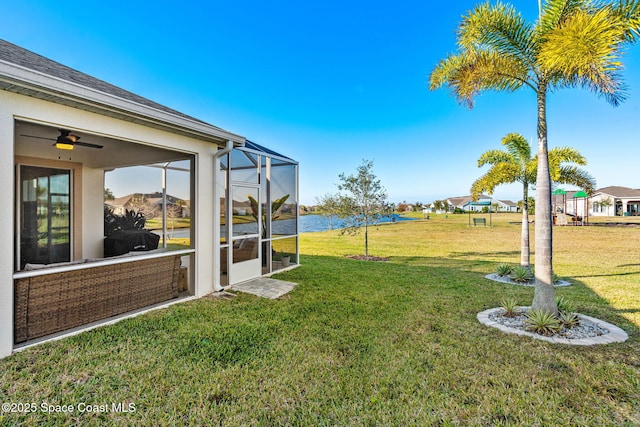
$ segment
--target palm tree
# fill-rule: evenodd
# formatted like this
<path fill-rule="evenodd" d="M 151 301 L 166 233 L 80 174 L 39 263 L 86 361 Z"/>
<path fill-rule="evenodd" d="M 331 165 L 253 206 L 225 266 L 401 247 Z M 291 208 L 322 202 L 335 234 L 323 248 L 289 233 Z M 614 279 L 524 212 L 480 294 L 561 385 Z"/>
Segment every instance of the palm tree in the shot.
<path fill-rule="evenodd" d="M 621 57 L 626 44 L 634 41 L 640 30 L 640 0 L 619 0 L 611 2 L 596 2 L 592 0 L 548 0 L 541 4 L 539 19 L 533 24 L 529 23 L 510 5 L 499 2 L 494 5 L 486 3 L 477 6 L 463 18 L 457 32 L 458 52 L 450 55 L 439 63 L 430 75 L 430 89 L 449 87 L 459 101 L 471 108 L 476 95 L 485 90 L 514 91 L 524 87 L 535 91 L 537 103 L 538 168 L 536 176 L 535 251 L 535 271 L 536 281 L 533 308 L 557 314 L 552 277 L 552 243 L 551 188 L 547 142 L 546 100 L 549 91 L 566 87 L 585 87 L 615 106 L 625 99 L 620 73 L 622 66 Z"/>
<path fill-rule="evenodd" d="M 529 186 L 535 182 L 537 165 L 537 156 L 532 157 L 531 146 L 521 134 L 511 133 L 502 138 L 502 143 L 507 150 L 490 150 L 483 153 L 478 160 L 478 168 L 488 164 L 492 166 L 486 173 L 472 184 L 471 193 L 474 199 L 484 192 L 492 194 L 497 186 L 517 182 L 523 185 L 522 227 L 521 238 L 521 265 L 530 268 L 529 225 L 528 216 L 528 194 Z M 551 177 L 554 182 L 575 185 L 592 194 L 595 188 L 595 180 L 585 171 L 575 166 L 563 165 L 563 163 L 574 163 L 578 165 L 586 165 L 586 160 L 576 149 L 568 148 L 553 148 L 548 153 Z"/>

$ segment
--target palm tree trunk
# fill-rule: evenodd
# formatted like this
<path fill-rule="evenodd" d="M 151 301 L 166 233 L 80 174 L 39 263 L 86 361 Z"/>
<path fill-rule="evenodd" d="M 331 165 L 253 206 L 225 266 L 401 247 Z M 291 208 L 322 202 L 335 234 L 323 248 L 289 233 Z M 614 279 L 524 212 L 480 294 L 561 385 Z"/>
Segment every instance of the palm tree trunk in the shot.
<path fill-rule="evenodd" d="M 542 310 L 557 315 L 557 311 L 552 276 L 552 229 L 551 206 L 551 185 L 549 169 L 547 142 L 546 101 L 546 83 L 540 83 L 537 96 L 538 106 L 538 163 L 536 187 L 535 232 L 535 288 L 532 308 Z"/>
<path fill-rule="evenodd" d="M 523 210 L 522 215 L 521 238 L 521 265 L 527 268 L 530 268 L 530 247 L 528 213 L 528 181 L 523 184 Z"/>

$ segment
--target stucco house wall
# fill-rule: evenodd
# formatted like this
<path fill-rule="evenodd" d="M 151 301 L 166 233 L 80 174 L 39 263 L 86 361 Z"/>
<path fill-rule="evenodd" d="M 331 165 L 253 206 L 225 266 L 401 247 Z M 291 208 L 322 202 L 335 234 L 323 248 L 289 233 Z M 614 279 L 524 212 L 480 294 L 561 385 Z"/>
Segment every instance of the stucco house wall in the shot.
<path fill-rule="evenodd" d="M 635 189 L 627 187 L 615 186 L 611 186 L 597 190 L 590 198 L 590 216 L 621 216 L 625 215 L 632 216 L 636 216 L 640 214 L 640 189 Z"/>
<path fill-rule="evenodd" d="M 0 90 L 0 136 L 5 155 L 0 162 L 0 176 L 7 185 L 3 185 L 1 191 L 3 200 L 13 200 L 13 190 L 16 186 L 14 174 L 13 156 L 15 119 L 51 124 L 80 129 L 90 126 L 92 133 L 104 133 L 116 138 L 133 140 L 137 142 L 189 152 L 196 157 L 195 189 L 197 201 L 196 225 L 198 233 L 195 243 L 196 257 L 193 268 L 195 297 L 212 292 L 215 276 L 213 248 L 210 242 L 214 241 L 214 230 L 210 212 L 214 212 L 213 192 L 209 183 L 214 173 L 214 154 L 218 147 L 209 143 L 76 109 L 58 105 L 53 108 L 49 102 L 6 92 Z M 81 189 L 75 188 L 82 199 L 80 217 L 76 216 L 74 223 L 74 258 L 99 258 L 103 256 L 103 202 L 104 170 L 85 167 L 80 168 Z M 1 227 L 0 240 L 0 272 L 6 279 L 0 289 L 0 325 L 13 325 L 13 300 L 11 278 L 14 270 L 13 241 L 13 227 Z M 1 327 L 0 332 L 0 357 L 10 354 L 14 345 L 10 327 Z M 14 224 L 14 204 L 3 204 L 5 224 Z M 32 153 L 22 153 L 27 160 Z M 41 164 L 52 164 L 49 160 Z"/>

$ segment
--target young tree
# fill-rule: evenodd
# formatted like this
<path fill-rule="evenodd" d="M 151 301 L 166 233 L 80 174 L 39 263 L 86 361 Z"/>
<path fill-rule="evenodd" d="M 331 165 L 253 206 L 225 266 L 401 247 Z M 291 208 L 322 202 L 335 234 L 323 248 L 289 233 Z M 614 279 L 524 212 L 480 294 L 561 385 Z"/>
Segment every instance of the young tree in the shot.
<path fill-rule="evenodd" d="M 346 175 L 343 173 L 339 175 L 341 182 L 338 186 L 339 190 L 346 192 L 341 208 L 342 208 L 340 216 L 346 219 L 347 226 L 342 232 L 355 233 L 359 232 L 361 228 L 364 228 L 365 240 L 365 256 L 368 257 L 368 229 L 370 225 L 377 224 L 383 216 L 389 214 L 389 206 L 387 202 L 387 194 L 379 179 L 373 174 L 373 161 L 363 160 L 362 164 L 358 167 L 355 175 Z"/>
<path fill-rule="evenodd" d="M 587 0 L 548 0 L 540 4 L 540 15 L 533 25 L 527 21 L 510 5 L 499 2 L 494 5 L 487 3 L 480 4 L 464 17 L 457 31 L 458 51 L 440 62 L 429 77 L 431 90 L 446 86 L 451 89 L 458 100 L 471 108 L 476 95 L 486 90 L 513 91 L 526 87 L 534 91 L 537 101 L 538 164 L 536 179 L 536 195 L 535 234 L 536 240 L 534 308 L 557 314 L 552 275 L 552 244 L 551 183 L 547 145 L 547 95 L 549 91 L 567 87 L 584 87 L 603 97 L 613 105 L 617 105 L 625 99 L 620 73 L 623 65 L 620 59 L 626 44 L 635 40 L 640 30 L 640 2 L 636 0 L 619 0 L 610 2 Z"/>
<path fill-rule="evenodd" d="M 485 192 L 492 194 L 497 186 L 517 182 L 522 184 L 523 195 L 521 239 L 521 265 L 530 268 L 529 215 L 528 197 L 529 186 L 535 182 L 537 165 L 537 156 L 532 156 L 532 150 L 530 145 L 522 135 L 515 133 L 510 133 L 501 140 L 506 150 L 490 150 L 483 153 L 478 160 L 478 168 L 488 164 L 492 167 L 481 177 L 472 184 L 471 193 L 474 200 L 481 194 Z M 567 165 L 563 163 L 574 163 L 578 165 L 586 165 L 586 160 L 576 149 L 568 148 L 554 148 L 548 152 L 551 178 L 555 182 L 576 185 L 590 193 L 595 189 L 595 180 L 585 171 L 573 165 Z"/>
<path fill-rule="evenodd" d="M 129 203 L 133 210 L 134 210 L 142 215 L 147 219 L 156 218 L 160 212 L 160 208 L 156 205 L 150 203 L 145 195 L 139 193 L 135 193 L 131 198 Z"/>
<path fill-rule="evenodd" d="M 104 191 L 104 199 L 105 201 L 110 200 L 114 200 L 115 198 L 115 197 L 111 189 L 107 188 L 105 188 Z"/>
<path fill-rule="evenodd" d="M 342 207 L 344 203 L 343 197 L 338 194 L 328 193 L 324 195 L 316 198 L 316 207 L 318 212 L 322 215 L 327 217 L 329 221 L 329 229 L 333 231 L 333 219 L 335 216 L 339 216 L 343 209 Z"/>
<path fill-rule="evenodd" d="M 528 215 L 535 215 L 535 201 L 534 197 L 530 196 L 527 199 L 526 203 Z M 522 210 L 525 208 L 525 201 L 521 200 L 517 202 L 517 206 Z"/>
<path fill-rule="evenodd" d="M 608 197 L 604 199 L 603 199 L 598 202 L 599 205 L 606 208 L 607 216 L 608 219 L 610 215 L 610 208 L 613 204 L 612 199 Z"/>
<path fill-rule="evenodd" d="M 435 200 L 432 205 L 436 213 L 443 211 L 444 212 L 448 212 L 449 208 L 448 202 L 445 200 Z"/>

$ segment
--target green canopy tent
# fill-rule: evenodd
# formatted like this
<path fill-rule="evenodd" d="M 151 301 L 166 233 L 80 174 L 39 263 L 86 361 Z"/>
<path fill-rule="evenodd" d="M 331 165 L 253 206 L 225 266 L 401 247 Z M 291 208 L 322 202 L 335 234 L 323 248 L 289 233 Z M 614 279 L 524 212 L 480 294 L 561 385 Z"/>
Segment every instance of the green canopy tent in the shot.
<path fill-rule="evenodd" d="M 587 203 L 588 199 L 588 195 L 586 192 L 582 191 L 578 191 L 573 195 L 574 203 L 574 212 L 576 216 L 576 220 L 578 218 L 577 213 L 578 199 L 581 198 L 584 200 L 584 211 L 583 209 L 584 216 L 583 220 L 580 225 L 588 224 L 588 208 Z M 575 224 L 577 221 L 574 222 L 574 223 Z"/>
<path fill-rule="evenodd" d="M 566 191 L 561 188 L 556 188 L 558 189 L 554 190 L 552 194 L 555 196 L 558 195 L 562 195 L 563 204 L 563 208 L 562 213 L 566 213 Z M 557 208 L 555 204 L 556 199 L 555 197 L 553 198 L 554 202 L 554 212 L 553 210 L 554 216 L 557 212 Z"/>
<path fill-rule="evenodd" d="M 561 212 L 563 215 L 566 214 L 566 191 L 561 188 L 557 188 L 557 189 L 553 191 L 552 195 L 554 196 L 552 200 L 553 200 L 553 213 L 552 211 L 553 219 L 553 223 L 555 226 L 556 222 L 556 218 L 558 214 L 557 196 L 562 194 L 562 210 Z M 566 225 L 566 221 L 561 224 Z"/>

